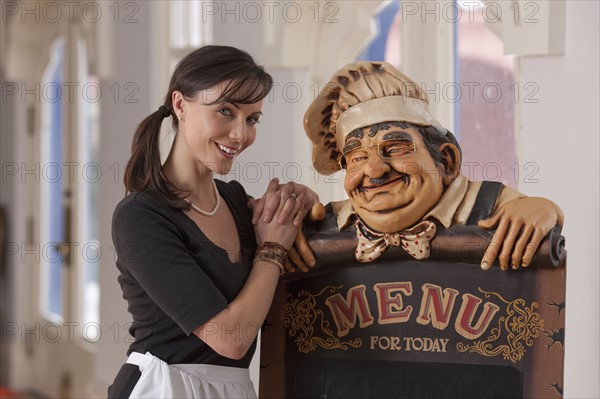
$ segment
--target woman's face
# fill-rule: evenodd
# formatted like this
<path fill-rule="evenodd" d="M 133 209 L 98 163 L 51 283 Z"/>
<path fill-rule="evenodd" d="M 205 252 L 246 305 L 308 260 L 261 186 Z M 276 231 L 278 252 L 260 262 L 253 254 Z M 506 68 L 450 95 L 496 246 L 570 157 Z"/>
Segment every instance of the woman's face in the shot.
<path fill-rule="evenodd" d="M 179 117 L 176 144 L 184 147 L 183 152 L 196 164 L 205 168 L 204 172 L 211 172 L 223 175 L 228 173 L 231 169 L 235 158 L 254 142 L 256 135 L 256 125 L 262 114 L 263 100 L 250 104 L 217 101 L 228 82 L 223 83 L 199 92 L 191 99 L 184 98 L 179 91 L 173 93 L 173 103 L 175 111 Z"/>

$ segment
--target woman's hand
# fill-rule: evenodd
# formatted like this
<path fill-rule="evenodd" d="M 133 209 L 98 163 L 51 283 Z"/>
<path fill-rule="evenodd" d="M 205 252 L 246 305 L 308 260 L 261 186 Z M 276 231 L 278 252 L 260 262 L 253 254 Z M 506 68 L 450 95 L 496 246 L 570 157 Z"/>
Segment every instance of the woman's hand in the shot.
<path fill-rule="evenodd" d="M 298 196 L 289 196 L 285 201 L 280 200 L 278 206 L 275 210 L 271 219 L 267 221 L 266 218 L 259 218 L 255 226 L 255 233 L 258 246 L 265 242 L 274 242 L 280 244 L 288 250 L 291 248 L 298 233 L 299 227 L 293 221 L 298 217 L 302 220 L 306 214 L 305 207 L 305 193 L 302 193 Z M 282 217 L 282 215 L 290 215 L 292 219 Z"/>
<path fill-rule="evenodd" d="M 295 183 L 289 183 L 282 186 L 275 177 L 270 183 L 262 198 L 250 200 L 248 204 L 254 210 L 253 223 L 257 225 L 261 221 L 269 223 L 275 220 L 279 223 L 287 223 L 292 218 L 294 226 L 301 226 L 303 220 L 310 210 L 310 220 L 314 221 L 323 219 L 325 212 L 324 208 L 315 192 L 303 185 Z M 299 228 L 293 246 L 289 247 L 289 259 L 291 263 L 286 264 L 286 270 L 291 273 L 297 269 L 305 272 L 316 264 L 316 259 L 305 238 L 303 232 Z M 295 202 L 289 202 L 292 197 Z M 283 208 L 279 210 L 283 203 Z"/>
<path fill-rule="evenodd" d="M 272 220 L 281 203 L 285 204 L 290 197 L 294 197 L 299 198 L 300 194 L 304 193 L 303 206 L 304 213 L 292 214 L 292 210 L 291 205 L 280 212 L 276 220 L 280 223 L 287 223 L 288 219 L 292 216 L 294 225 L 300 226 L 303 219 L 316 203 L 319 203 L 319 197 L 313 190 L 301 184 L 291 182 L 286 184 L 279 184 L 279 179 L 275 178 L 270 182 L 264 195 L 259 199 L 251 199 L 248 204 L 253 210 L 253 224 L 257 224 L 259 219 L 263 218 L 264 221 L 269 222 Z"/>

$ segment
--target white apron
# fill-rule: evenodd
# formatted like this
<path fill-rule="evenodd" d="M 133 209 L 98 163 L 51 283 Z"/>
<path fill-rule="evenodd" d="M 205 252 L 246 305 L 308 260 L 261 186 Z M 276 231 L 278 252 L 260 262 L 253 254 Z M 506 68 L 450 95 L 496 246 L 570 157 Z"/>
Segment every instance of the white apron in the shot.
<path fill-rule="evenodd" d="M 133 351 L 128 358 L 127 363 L 139 366 L 141 375 L 129 398 L 208 398 L 213 399 L 228 398 L 257 398 L 253 384 L 250 379 L 248 369 L 199 364 L 168 364 L 148 352 L 144 355 Z"/>

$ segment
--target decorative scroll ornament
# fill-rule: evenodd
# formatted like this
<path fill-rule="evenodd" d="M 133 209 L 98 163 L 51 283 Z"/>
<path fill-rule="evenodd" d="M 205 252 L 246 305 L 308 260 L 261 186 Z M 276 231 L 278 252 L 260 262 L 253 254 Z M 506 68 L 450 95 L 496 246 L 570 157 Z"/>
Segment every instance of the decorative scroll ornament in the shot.
<path fill-rule="evenodd" d="M 322 310 L 315 308 L 317 298 L 327 290 L 332 293 L 342 287 L 327 286 L 318 293 L 314 295 L 305 290 L 300 291 L 297 298 L 290 294 L 287 294 L 287 302 L 284 306 L 282 312 L 282 319 L 291 337 L 296 337 L 295 342 L 299 351 L 306 354 L 315 351 L 319 347 L 326 349 L 337 349 L 346 350 L 350 347 L 357 348 L 362 345 L 362 340 L 358 338 L 342 342 L 338 337 L 334 336 L 333 332 L 329 327 L 329 322 L 324 318 Z M 315 335 L 315 334 L 324 333 L 325 337 Z"/>
<path fill-rule="evenodd" d="M 507 304 L 506 309 L 507 315 L 499 318 L 498 327 L 492 328 L 490 336 L 483 340 L 475 341 L 472 345 L 457 344 L 457 350 L 461 352 L 472 352 L 491 357 L 494 356 L 502 355 L 504 359 L 516 363 L 522 359 L 526 351 L 526 347 L 531 347 L 533 344 L 533 340 L 539 336 L 544 327 L 544 323 L 540 315 L 534 311 L 539 306 L 536 302 L 532 302 L 531 306 L 527 307 L 523 298 L 516 299 L 510 302 L 504 299 L 500 294 L 492 292 L 487 292 L 479 288 L 480 292 L 484 293 L 486 298 L 495 295 L 502 301 Z M 502 338 L 503 333 L 507 334 L 505 338 L 506 343 L 498 345 Z"/>

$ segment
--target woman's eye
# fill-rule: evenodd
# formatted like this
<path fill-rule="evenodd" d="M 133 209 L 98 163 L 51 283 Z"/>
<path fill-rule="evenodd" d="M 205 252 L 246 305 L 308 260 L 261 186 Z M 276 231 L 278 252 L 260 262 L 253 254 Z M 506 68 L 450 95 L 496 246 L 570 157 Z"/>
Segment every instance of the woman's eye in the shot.
<path fill-rule="evenodd" d="M 230 116 L 232 115 L 231 111 L 227 108 L 222 108 L 218 110 L 219 113 L 226 116 Z"/>
<path fill-rule="evenodd" d="M 247 119 L 247 123 L 252 126 L 256 125 L 256 124 L 260 123 L 259 118 L 255 117 L 250 117 L 248 118 Z"/>

